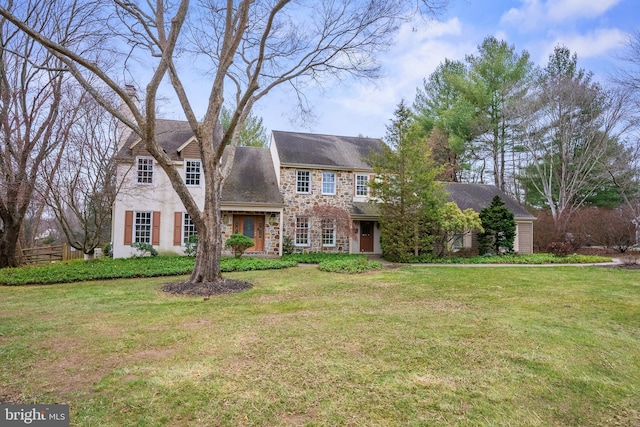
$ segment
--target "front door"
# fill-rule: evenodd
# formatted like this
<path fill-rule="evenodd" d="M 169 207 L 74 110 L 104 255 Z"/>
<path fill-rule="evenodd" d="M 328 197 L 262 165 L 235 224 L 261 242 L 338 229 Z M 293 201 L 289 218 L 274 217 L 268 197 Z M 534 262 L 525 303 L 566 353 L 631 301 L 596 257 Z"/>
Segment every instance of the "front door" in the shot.
<path fill-rule="evenodd" d="M 242 234 L 250 238 L 254 241 L 255 245 L 247 249 L 249 251 L 264 251 L 264 227 L 265 215 L 234 215 L 234 234 Z"/>
<path fill-rule="evenodd" d="M 374 248 L 374 241 L 373 237 L 374 229 L 374 223 L 371 221 L 362 221 L 360 224 L 360 252 L 373 252 Z"/>

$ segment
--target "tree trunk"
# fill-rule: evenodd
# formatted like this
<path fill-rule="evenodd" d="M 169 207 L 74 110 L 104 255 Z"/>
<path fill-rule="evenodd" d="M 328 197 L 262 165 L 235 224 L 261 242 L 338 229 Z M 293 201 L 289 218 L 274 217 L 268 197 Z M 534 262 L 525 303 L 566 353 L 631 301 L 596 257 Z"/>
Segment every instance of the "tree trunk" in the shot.
<path fill-rule="evenodd" d="M 4 228 L 0 242 L 0 268 L 13 267 L 17 267 L 19 264 L 19 259 L 17 251 L 17 245 L 19 237 L 20 226 L 11 218 L 3 218 Z"/>

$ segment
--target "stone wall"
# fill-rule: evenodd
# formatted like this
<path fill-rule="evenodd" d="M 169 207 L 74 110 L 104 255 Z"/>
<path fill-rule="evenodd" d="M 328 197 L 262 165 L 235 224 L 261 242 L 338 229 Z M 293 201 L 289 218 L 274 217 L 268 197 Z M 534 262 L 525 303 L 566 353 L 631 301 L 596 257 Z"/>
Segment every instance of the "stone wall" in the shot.
<path fill-rule="evenodd" d="M 294 239 L 295 235 L 295 223 L 297 217 L 309 217 L 311 221 L 310 228 L 310 246 L 296 247 L 296 252 L 349 252 L 350 233 L 352 232 L 352 225 L 348 215 L 353 204 L 354 192 L 354 173 L 350 171 L 332 171 L 331 169 L 317 170 L 280 167 L 280 188 L 285 200 L 283 227 L 284 235 Z M 322 247 L 322 239 L 321 220 L 324 215 L 337 217 L 336 232 L 336 245 L 332 247 Z M 297 194 L 296 189 L 296 174 L 298 170 L 310 170 L 310 194 Z M 323 172 L 335 172 L 336 190 L 336 195 L 322 195 L 322 172 Z"/>

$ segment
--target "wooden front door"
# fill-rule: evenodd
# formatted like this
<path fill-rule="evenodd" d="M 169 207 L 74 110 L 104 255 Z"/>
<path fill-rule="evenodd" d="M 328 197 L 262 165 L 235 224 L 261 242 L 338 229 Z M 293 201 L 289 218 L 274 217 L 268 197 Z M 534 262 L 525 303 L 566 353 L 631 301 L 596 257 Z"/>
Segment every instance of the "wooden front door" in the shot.
<path fill-rule="evenodd" d="M 264 251 L 264 233 L 265 215 L 234 215 L 234 234 L 242 234 L 254 240 L 255 245 L 247 249 L 249 251 Z"/>
<path fill-rule="evenodd" d="M 371 221 L 362 221 L 360 224 L 360 252 L 374 252 L 374 241 L 373 237 L 374 231 L 374 223 Z"/>

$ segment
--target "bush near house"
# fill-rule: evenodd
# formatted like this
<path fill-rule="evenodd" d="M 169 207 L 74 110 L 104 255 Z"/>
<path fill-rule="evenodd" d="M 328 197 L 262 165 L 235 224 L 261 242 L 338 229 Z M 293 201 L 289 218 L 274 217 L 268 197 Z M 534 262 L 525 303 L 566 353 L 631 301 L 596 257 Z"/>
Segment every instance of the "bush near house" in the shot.
<path fill-rule="evenodd" d="M 233 250 L 235 258 L 240 258 L 247 249 L 255 245 L 254 241 L 250 238 L 242 234 L 233 234 L 227 239 L 225 243 L 225 247 L 231 247 Z"/>

